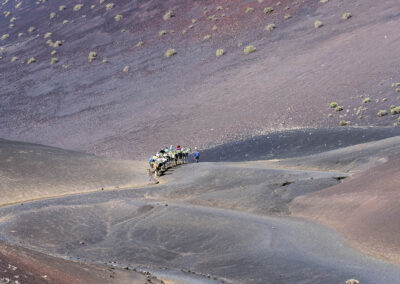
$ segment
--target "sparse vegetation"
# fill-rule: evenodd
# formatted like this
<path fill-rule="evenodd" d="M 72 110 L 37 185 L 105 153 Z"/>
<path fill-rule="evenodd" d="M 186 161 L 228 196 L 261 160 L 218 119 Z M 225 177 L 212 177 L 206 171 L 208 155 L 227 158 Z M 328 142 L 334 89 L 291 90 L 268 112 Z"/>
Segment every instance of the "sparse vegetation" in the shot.
<path fill-rule="evenodd" d="M 106 9 L 107 11 L 112 9 L 116 6 L 115 5 L 114 3 L 110 3 L 106 4 Z"/>
<path fill-rule="evenodd" d="M 207 18 L 211 21 L 218 21 L 218 17 L 216 15 L 212 15 Z"/>
<path fill-rule="evenodd" d="M 88 60 L 90 62 L 91 62 L 95 60 L 97 56 L 97 52 L 93 51 L 91 51 L 90 53 L 89 51 Z"/>
<path fill-rule="evenodd" d="M 24 36 L 24 33 L 20 32 L 19 34 L 18 32 L 18 37 L 20 37 Z"/>
<path fill-rule="evenodd" d="M 123 16 L 119 14 L 118 14 L 114 17 L 115 21 L 119 21 L 123 19 Z"/>
<path fill-rule="evenodd" d="M 56 14 L 55 12 L 51 12 L 49 16 L 50 20 L 51 19 L 55 18 Z"/>
<path fill-rule="evenodd" d="M 342 106 L 338 106 L 335 108 L 335 112 L 339 112 L 343 110 L 343 107 Z"/>
<path fill-rule="evenodd" d="M 16 56 L 15 56 L 13 57 L 12 57 L 11 61 L 12 63 L 17 61 L 20 59 Z"/>
<path fill-rule="evenodd" d="M 400 92 L 400 88 L 396 88 L 395 90 L 398 94 Z"/>
<path fill-rule="evenodd" d="M 17 18 L 16 17 L 12 17 L 10 20 L 10 23 L 13 23 Z"/>
<path fill-rule="evenodd" d="M 168 20 L 175 16 L 174 12 L 171 10 L 167 11 L 163 16 L 163 19 L 166 20 Z"/>
<path fill-rule="evenodd" d="M 52 36 L 52 33 L 51 32 L 47 32 L 46 34 L 45 32 L 44 38 L 46 39 Z"/>
<path fill-rule="evenodd" d="M 136 45 L 136 47 L 140 47 L 143 46 L 144 42 L 143 44 L 143 41 L 139 41 Z"/>
<path fill-rule="evenodd" d="M 35 31 L 37 29 L 34 27 L 30 27 L 28 30 L 29 33 L 31 33 Z"/>
<path fill-rule="evenodd" d="M 125 66 L 122 71 L 126 73 L 130 71 L 130 67 L 129 66 Z"/>
<path fill-rule="evenodd" d="M 90 8 L 92 9 L 96 8 L 96 5 L 91 5 Z"/>
<path fill-rule="evenodd" d="M 321 21 L 317 20 L 314 22 L 314 27 L 316 28 L 320 28 L 324 25 L 323 24 Z"/>
<path fill-rule="evenodd" d="M 204 40 L 209 40 L 211 37 L 212 36 L 208 34 L 204 36 L 203 39 Z"/>
<path fill-rule="evenodd" d="M 382 117 L 387 115 L 388 113 L 388 111 L 384 110 L 379 110 L 377 114 L 379 117 Z"/>
<path fill-rule="evenodd" d="M 9 28 L 13 28 L 14 26 L 14 24 L 10 24 L 9 27 Z"/>
<path fill-rule="evenodd" d="M 105 58 L 101 61 L 105 64 L 109 62 L 107 58 Z"/>
<path fill-rule="evenodd" d="M 254 12 L 254 8 L 248 7 L 247 9 L 246 7 L 245 13 L 250 13 Z"/>
<path fill-rule="evenodd" d="M 339 126 L 344 126 L 351 125 L 351 122 L 349 121 L 342 120 L 339 122 Z"/>
<path fill-rule="evenodd" d="M 27 64 L 35 63 L 36 61 L 37 60 L 33 57 L 32 57 L 28 59 Z"/>
<path fill-rule="evenodd" d="M 216 56 L 219 57 L 225 54 L 225 53 L 224 49 L 218 49 L 216 52 Z"/>
<path fill-rule="evenodd" d="M 53 47 L 58 47 L 62 45 L 62 42 L 59 40 L 57 40 L 57 41 L 53 43 Z"/>
<path fill-rule="evenodd" d="M 17 8 L 17 9 L 21 7 L 22 3 L 23 2 L 18 2 L 20 3 L 16 4 L 15 8 Z"/>
<path fill-rule="evenodd" d="M 273 31 L 275 28 L 276 27 L 275 24 L 271 23 L 272 24 L 268 24 L 265 28 L 266 31 Z"/>
<path fill-rule="evenodd" d="M 342 17 L 343 20 L 346 20 L 352 17 L 352 14 L 349 12 L 347 12 L 343 14 Z"/>
<path fill-rule="evenodd" d="M 320 0 L 320 3 L 326 3 L 330 0 Z"/>
<path fill-rule="evenodd" d="M 60 5 L 59 7 L 59 11 L 62 11 L 66 9 L 66 6 L 64 5 Z"/>
<path fill-rule="evenodd" d="M 219 11 L 219 10 L 223 10 L 223 7 L 221 6 L 217 6 L 216 10 Z"/>
<path fill-rule="evenodd" d="M 63 23 L 63 24 L 67 24 L 69 21 L 68 20 L 64 20 Z"/>
<path fill-rule="evenodd" d="M 368 97 L 369 98 L 365 98 L 363 101 L 364 105 L 366 103 L 370 103 L 371 101 L 372 100 Z"/>
<path fill-rule="evenodd" d="M 53 55 L 55 55 L 57 53 L 56 50 L 52 50 L 50 54 Z"/>
<path fill-rule="evenodd" d="M 74 11 L 78 11 L 82 9 L 84 5 L 82 4 L 76 4 L 73 9 Z"/>
<path fill-rule="evenodd" d="M 50 63 L 53 64 L 59 63 L 57 62 L 59 61 L 57 57 L 53 57 L 53 59 L 52 57 Z"/>
<path fill-rule="evenodd" d="M 159 37 L 160 36 L 166 35 L 167 33 L 167 31 L 166 30 L 163 30 L 159 31 L 158 35 L 159 33 Z"/>
<path fill-rule="evenodd" d="M 167 56 L 168 58 L 173 56 L 177 54 L 177 51 L 174 49 L 168 49 L 165 54 L 166 58 Z"/>
<path fill-rule="evenodd" d="M 218 29 L 218 28 L 215 24 L 212 28 L 212 31 L 217 31 Z"/>
<path fill-rule="evenodd" d="M 291 17 L 291 15 L 287 13 L 287 14 L 284 15 L 284 19 L 290 19 Z"/>
<path fill-rule="evenodd" d="M 249 54 L 255 52 L 256 50 L 256 48 L 254 46 L 250 45 L 248 47 L 247 45 L 244 49 L 244 53 L 247 54 Z"/>
<path fill-rule="evenodd" d="M 274 11 L 273 7 L 267 7 L 265 8 L 264 9 L 264 13 L 266 14 L 270 13 Z"/>
<path fill-rule="evenodd" d="M 9 38 L 9 34 L 3 34 L 0 39 L 3 41 L 4 40 L 8 38 Z"/>
<path fill-rule="evenodd" d="M 329 106 L 331 108 L 336 108 L 338 105 L 338 103 L 336 102 L 331 102 Z"/>

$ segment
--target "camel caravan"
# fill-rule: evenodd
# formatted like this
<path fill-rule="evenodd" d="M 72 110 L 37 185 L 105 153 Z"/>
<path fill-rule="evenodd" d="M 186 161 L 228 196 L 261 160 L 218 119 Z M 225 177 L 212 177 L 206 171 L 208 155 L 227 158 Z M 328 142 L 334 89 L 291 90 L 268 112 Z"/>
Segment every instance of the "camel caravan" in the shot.
<path fill-rule="evenodd" d="M 160 176 L 170 168 L 178 165 L 188 163 L 189 155 L 191 152 L 191 148 L 187 147 L 181 147 L 179 144 L 175 149 L 172 145 L 161 150 L 155 155 L 150 158 L 149 163 L 151 172 L 155 174 L 156 176 Z M 198 162 L 199 160 L 199 154 L 196 150 L 195 157 L 195 161 Z"/>

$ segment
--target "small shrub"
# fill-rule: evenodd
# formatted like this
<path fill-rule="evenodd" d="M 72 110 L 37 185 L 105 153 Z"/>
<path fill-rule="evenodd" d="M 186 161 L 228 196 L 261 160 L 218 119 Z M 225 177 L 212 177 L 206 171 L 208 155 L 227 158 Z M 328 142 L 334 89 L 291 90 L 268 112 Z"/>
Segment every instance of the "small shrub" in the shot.
<path fill-rule="evenodd" d="M 223 7 L 221 6 L 217 6 L 216 10 L 219 11 L 219 10 L 223 10 Z"/>
<path fill-rule="evenodd" d="M 216 56 L 219 57 L 225 54 L 225 53 L 224 49 L 218 49 L 216 52 Z"/>
<path fill-rule="evenodd" d="M 266 31 L 273 31 L 275 28 L 276 27 L 275 24 L 271 23 L 272 24 L 268 24 L 265 28 Z"/>
<path fill-rule="evenodd" d="M 122 71 L 126 73 L 130 71 L 130 67 L 129 66 L 125 66 Z"/>
<path fill-rule="evenodd" d="M 266 14 L 270 13 L 274 11 L 273 7 L 267 7 L 265 8 L 264 9 L 264 13 Z"/>
<path fill-rule="evenodd" d="M 244 44 L 240 42 L 236 45 L 239 47 L 242 47 L 243 45 Z"/>
<path fill-rule="evenodd" d="M 35 63 L 36 61 L 37 60 L 33 57 L 32 57 L 28 59 L 27 64 Z"/>
<path fill-rule="evenodd" d="M 352 17 L 352 14 L 349 12 L 347 12 L 343 14 L 342 17 L 343 20 L 346 20 Z"/>
<path fill-rule="evenodd" d="M 342 120 L 339 122 L 339 126 L 344 126 L 351 125 L 351 122 L 349 121 Z"/>
<path fill-rule="evenodd" d="M 6 17 L 8 17 L 11 13 L 12 12 L 6 11 L 3 13 L 5 16 Z"/>
<path fill-rule="evenodd" d="M 13 23 L 17 18 L 16 17 L 12 17 L 10 20 L 10 23 Z"/>
<path fill-rule="evenodd" d="M 51 12 L 49 16 L 50 20 L 51 19 L 55 18 L 56 14 L 55 12 Z"/>
<path fill-rule="evenodd" d="M 167 31 L 166 30 L 163 30 L 159 31 L 158 35 L 159 33 L 159 37 L 160 36 L 166 35 L 167 33 Z"/>
<path fill-rule="evenodd" d="M 45 32 L 44 38 L 46 39 L 52 36 L 52 33 L 51 32 L 47 32 L 46 34 Z"/>
<path fill-rule="evenodd" d="M 187 31 L 185 30 L 186 29 L 182 30 L 182 33 L 183 35 L 186 34 Z"/>
<path fill-rule="evenodd" d="M 212 36 L 208 34 L 204 36 L 203 39 L 204 40 L 209 40 L 211 37 Z"/>
<path fill-rule="evenodd" d="M 168 49 L 165 54 L 166 57 L 168 58 L 173 56 L 177 54 L 177 51 L 174 49 Z"/>
<path fill-rule="evenodd" d="M 291 15 L 287 13 L 287 14 L 284 15 L 284 19 L 290 19 L 291 17 Z"/>
<path fill-rule="evenodd" d="M 84 5 L 82 4 L 76 4 L 73 8 L 74 11 L 78 11 L 82 9 Z"/>
<path fill-rule="evenodd" d="M 254 8 L 248 7 L 247 9 L 246 7 L 245 13 L 250 13 L 254 12 Z"/>
<path fill-rule="evenodd" d="M 279 0 L 276 4 L 276 6 L 280 6 L 281 4 L 281 2 Z"/>
<path fill-rule="evenodd" d="M 338 106 L 335 108 L 335 112 L 339 112 L 343 110 L 343 107 L 342 106 Z"/>
<path fill-rule="evenodd" d="M 264 1 L 265 0 L 258 0 L 258 3 L 262 4 Z"/>
<path fill-rule="evenodd" d="M 17 61 L 20 59 L 16 56 L 15 56 L 13 57 L 12 57 L 11 61 L 12 63 Z"/>
<path fill-rule="evenodd" d="M 123 33 L 126 32 L 126 29 L 121 29 L 122 34 Z"/>
<path fill-rule="evenodd" d="M 167 11 L 163 16 L 163 19 L 166 20 L 168 20 L 175 16 L 174 12 L 171 10 Z"/>
<path fill-rule="evenodd" d="M 218 17 L 216 15 L 212 15 L 207 18 L 211 21 L 218 21 Z"/>
<path fill-rule="evenodd" d="M 317 20 L 314 22 L 314 27 L 316 28 L 320 28 L 324 25 L 323 24 L 321 21 Z"/>
<path fill-rule="evenodd" d="M 110 3 L 106 4 L 106 9 L 107 11 L 112 9 L 116 6 L 115 5 L 114 3 Z"/>
<path fill-rule="evenodd" d="M 14 26 L 14 24 L 10 24 L 9 27 L 9 28 L 13 28 Z"/>
<path fill-rule="evenodd" d="M 193 29 L 194 26 L 193 25 L 189 25 L 188 27 L 189 29 Z"/>
<path fill-rule="evenodd" d="M 395 105 L 391 105 L 390 108 L 391 109 L 395 108 L 396 106 Z"/>
<path fill-rule="evenodd" d="M 96 5 L 91 5 L 90 8 L 92 9 L 96 8 Z"/>
<path fill-rule="evenodd" d="M 143 46 L 144 42 L 143 44 L 143 41 L 139 41 L 136 45 L 136 47 L 140 47 Z"/>
<path fill-rule="evenodd" d="M 191 21 L 193 24 L 197 22 L 197 19 L 192 19 Z"/>
<path fill-rule="evenodd" d="M 64 5 L 60 5 L 58 10 L 61 11 L 65 10 L 66 8 L 66 6 Z"/>
<path fill-rule="evenodd" d="M 326 3 L 330 0 L 320 0 L 320 3 Z"/>
<path fill-rule="evenodd" d="M 109 62 L 107 58 L 105 58 L 101 61 L 105 64 Z"/>
<path fill-rule="evenodd" d="M 104 3 L 105 0 L 99 0 L 100 5 L 101 4 Z"/>
<path fill-rule="evenodd" d="M 31 33 L 35 31 L 37 29 L 34 27 L 30 27 L 28 30 L 29 33 Z"/>
<path fill-rule="evenodd" d="M 123 16 L 119 14 L 114 17 L 115 21 L 117 21 L 117 22 L 123 19 Z"/>
<path fill-rule="evenodd" d="M 54 42 L 53 47 L 58 47 L 62 45 L 62 42 L 60 40 L 56 40 L 58 41 Z"/>
<path fill-rule="evenodd" d="M 250 45 L 248 47 L 247 45 L 244 49 L 244 53 L 247 54 L 249 54 L 255 52 L 256 50 L 256 48 L 254 46 Z"/>
<path fill-rule="evenodd" d="M 18 37 L 23 37 L 24 35 L 24 33 L 20 32 L 19 34 L 18 32 Z"/>
<path fill-rule="evenodd" d="M 387 100 L 387 98 L 383 98 L 382 101 L 382 102 L 386 102 Z"/>
<path fill-rule="evenodd" d="M 391 109 L 391 114 L 393 115 L 400 114 L 400 106 L 392 108 Z"/>
<path fill-rule="evenodd" d="M 382 117 L 387 115 L 388 113 L 388 111 L 384 110 L 379 110 L 377 114 L 379 117 Z"/>
<path fill-rule="evenodd" d="M 212 31 L 217 31 L 218 29 L 218 28 L 215 24 L 212 28 Z"/>
<path fill-rule="evenodd" d="M 19 2 L 15 7 L 16 9 L 17 7 L 17 9 L 21 7 L 22 3 L 23 2 Z"/>
<path fill-rule="evenodd" d="M 396 88 L 395 91 L 399 93 L 400 92 L 400 88 Z"/>
<path fill-rule="evenodd" d="M 329 106 L 331 108 L 336 108 L 338 105 L 338 103 L 336 102 L 331 102 Z"/>
<path fill-rule="evenodd" d="M 363 101 L 364 105 L 366 103 L 370 103 L 371 101 L 372 100 L 368 97 L 369 98 L 365 98 Z"/>
<path fill-rule="evenodd" d="M 52 57 L 50 63 L 53 64 L 59 63 L 57 62 L 59 61 L 57 57 L 53 57 L 53 59 Z"/>
<path fill-rule="evenodd" d="M 88 60 L 90 62 L 91 62 L 95 60 L 97 56 L 97 52 L 91 51 L 90 53 L 89 51 Z"/>
<path fill-rule="evenodd" d="M 64 20 L 63 23 L 63 24 L 67 24 L 69 21 L 68 20 Z"/>
<path fill-rule="evenodd" d="M 3 41 L 4 40 L 8 38 L 9 38 L 9 34 L 3 34 L 0 39 Z"/>
<path fill-rule="evenodd" d="M 56 50 L 52 50 L 50 54 L 53 55 L 55 55 L 57 53 Z"/>

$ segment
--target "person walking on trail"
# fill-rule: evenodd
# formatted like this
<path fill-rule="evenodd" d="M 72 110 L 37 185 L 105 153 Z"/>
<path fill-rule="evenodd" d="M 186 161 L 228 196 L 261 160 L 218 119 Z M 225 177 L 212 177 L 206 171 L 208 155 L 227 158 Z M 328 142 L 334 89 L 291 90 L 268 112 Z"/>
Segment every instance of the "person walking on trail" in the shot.
<path fill-rule="evenodd" d="M 196 149 L 198 148 L 195 148 L 195 152 L 194 157 L 197 164 L 199 162 L 200 154 L 198 150 Z"/>

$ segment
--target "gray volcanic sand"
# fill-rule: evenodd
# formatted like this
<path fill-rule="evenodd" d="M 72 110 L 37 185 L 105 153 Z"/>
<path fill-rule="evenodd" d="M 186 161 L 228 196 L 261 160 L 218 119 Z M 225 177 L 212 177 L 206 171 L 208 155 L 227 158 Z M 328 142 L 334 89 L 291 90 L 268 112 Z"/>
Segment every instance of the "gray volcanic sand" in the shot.
<path fill-rule="evenodd" d="M 349 278 L 359 279 L 363 283 L 397 283 L 400 278 L 400 269 L 396 266 L 365 256 L 347 246 L 338 234 L 327 228 L 307 221 L 286 216 L 290 213 L 288 204 L 294 199 L 339 183 L 348 174 L 339 172 L 306 171 L 268 168 L 268 162 L 242 162 L 238 163 L 205 163 L 184 165 L 173 169 L 160 179 L 160 185 L 145 188 L 107 191 L 43 200 L 16 206 L 7 206 L 0 209 L 0 235 L 3 240 L 60 257 L 84 261 L 109 263 L 120 266 L 136 267 L 188 283 L 205 282 L 215 279 L 235 283 L 316 283 L 342 283 Z M 343 153 L 350 152 L 357 156 L 357 147 L 369 149 L 377 155 L 373 159 L 383 159 L 399 150 L 395 146 L 394 138 L 341 149 Z M 320 154 L 334 160 L 340 149 Z M 388 147 L 389 140 L 393 147 Z"/>
<path fill-rule="evenodd" d="M 11 141 L 0 139 L 0 176 L 1 180 L 0 187 L 0 205 L 48 197 L 93 191 L 104 189 L 141 186 L 147 185 L 155 182 L 147 175 L 147 163 L 143 162 L 114 160 L 101 158 L 95 156 L 42 145 Z"/>
<path fill-rule="evenodd" d="M 25 2 L 19 11 L 11 0 L 2 9 L 11 11 L 17 19 L 15 29 L 8 29 L 9 18 L 1 18 L 0 27 L 1 35 L 9 32 L 11 37 L 1 42 L 5 48 L 0 66 L 2 83 L 0 122 L 0 133 L 3 138 L 21 140 L 116 157 L 142 159 L 162 145 L 177 144 L 205 147 L 257 134 L 301 127 L 320 127 L 337 126 L 340 120 L 349 120 L 354 125 L 392 126 L 398 116 L 376 117 L 379 109 L 389 110 L 390 104 L 399 105 L 400 98 L 390 84 L 398 82 L 400 19 L 398 0 L 358 0 L 354 1 L 332 0 L 323 5 L 315 1 L 285 1 L 269 15 L 263 14 L 263 8 L 275 4 L 272 0 L 259 4 L 255 0 L 247 1 L 232 0 L 223 2 L 183 0 L 153 1 L 136 1 L 114 0 L 115 8 L 108 12 L 97 0 L 88 0 L 80 11 L 75 12 L 71 9 L 76 2 L 64 1 L 68 8 L 61 12 L 57 9 L 59 4 L 48 1 L 36 6 L 34 2 Z M 47 32 L 52 32 L 52 40 L 66 40 L 56 51 L 60 64 L 50 65 L 51 50 L 43 36 Z M 250 55 L 243 55 L 243 46 L 253 44 L 258 50 Z M 168 9 L 173 9 L 176 16 L 167 22 L 161 17 Z M 345 108 L 337 113 L 328 107 L 333 100 Z M 164 53 L 169 48 L 174 48 L 179 52 L 173 58 L 165 58 Z M 98 59 L 89 64 L 87 58 L 90 51 L 98 52 Z M 215 51 L 219 48 L 226 49 L 226 55 L 216 60 Z M 266 32 L 263 27 L 272 22 L 278 27 L 272 32 Z M 37 63 L 28 65 L 22 62 L 32 56 L 37 59 Z M 363 104 L 360 95 L 371 97 L 373 103 Z M 321 20 L 325 25 L 319 29 L 314 28 L 314 20 Z M 360 107 L 367 107 L 360 120 L 356 110 Z M 158 36 L 159 30 L 176 31 L 162 37 Z M 348 20 L 342 20 L 341 15 L 350 11 L 353 16 Z M 125 18 L 117 23 L 113 17 L 120 12 Z M 198 20 L 193 29 L 187 29 L 193 18 Z M 255 7 L 254 13 L 244 13 L 247 6 Z M 210 41 L 201 40 L 207 33 L 213 35 Z M 127 74 L 121 71 L 128 64 L 132 69 Z M 49 12 L 56 12 L 56 19 L 49 20 Z M 214 14 L 218 16 L 217 23 L 207 18 Z M 291 13 L 292 19 L 283 20 L 284 13 Z M 29 35 L 26 30 L 31 26 L 38 28 Z M 12 56 L 20 56 L 19 62 L 11 63 Z M 230 10 L 216 11 L 218 4 Z M 140 48 L 134 47 L 141 39 L 145 44 Z M 208 7 L 209 15 L 203 15 L 203 7 Z M 19 31 L 25 32 L 24 38 L 16 36 Z M 102 64 L 102 58 L 108 58 L 109 64 Z M 215 23 L 219 31 L 210 30 Z M 63 19 L 69 19 L 70 23 L 63 25 Z M 96 4 L 96 9 L 90 9 L 90 4 Z M 181 32 L 184 28 L 188 30 L 184 36 Z"/>

